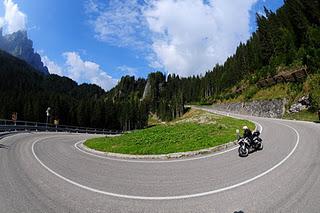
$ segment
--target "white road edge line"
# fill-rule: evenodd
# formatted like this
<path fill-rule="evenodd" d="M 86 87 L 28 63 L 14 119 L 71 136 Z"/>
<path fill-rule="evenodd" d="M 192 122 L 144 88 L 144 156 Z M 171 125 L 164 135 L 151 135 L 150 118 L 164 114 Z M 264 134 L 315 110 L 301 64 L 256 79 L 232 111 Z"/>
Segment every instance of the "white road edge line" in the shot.
<path fill-rule="evenodd" d="M 201 197 L 214 194 L 232 189 L 242 186 L 264 176 L 277 168 L 290 158 L 291 156 L 295 151 L 298 146 L 300 140 L 300 136 L 297 130 L 289 125 L 278 123 L 282 125 L 286 126 L 290 128 L 295 132 L 297 136 L 297 140 L 295 145 L 291 152 L 281 161 L 277 164 L 271 168 L 264 172 L 252 178 L 237 184 L 219 189 L 202 193 L 193 194 L 189 195 L 174 196 L 160 197 L 152 197 L 138 196 L 118 194 L 104 191 L 96 189 L 86 186 L 82 185 L 63 176 L 59 174 L 52 170 L 43 163 L 38 157 L 35 153 L 34 148 L 35 144 L 40 141 L 45 139 L 39 139 L 33 142 L 32 147 L 32 153 L 37 161 L 46 169 L 53 174 L 65 181 L 69 183 L 89 191 L 109 196 L 120 198 L 132 199 L 137 200 L 170 200 L 187 199 L 192 198 Z"/>

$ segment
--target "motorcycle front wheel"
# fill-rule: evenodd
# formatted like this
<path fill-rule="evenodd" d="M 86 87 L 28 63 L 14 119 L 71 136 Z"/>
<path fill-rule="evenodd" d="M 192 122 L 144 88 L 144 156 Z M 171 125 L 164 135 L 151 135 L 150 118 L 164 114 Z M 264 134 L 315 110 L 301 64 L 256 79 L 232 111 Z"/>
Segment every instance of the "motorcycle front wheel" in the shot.
<path fill-rule="evenodd" d="M 238 150 L 240 158 L 241 157 L 247 157 L 249 153 L 249 151 L 247 147 L 244 147 L 244 148 L 240 146 Z"/>

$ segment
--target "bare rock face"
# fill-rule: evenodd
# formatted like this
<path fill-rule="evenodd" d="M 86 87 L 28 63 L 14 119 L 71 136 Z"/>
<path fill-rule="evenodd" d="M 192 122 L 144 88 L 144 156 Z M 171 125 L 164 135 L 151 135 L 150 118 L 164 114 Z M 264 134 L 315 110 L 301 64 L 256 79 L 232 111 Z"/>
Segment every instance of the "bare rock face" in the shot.
<path fill-rule="evenodd" d="M 7 52 L 16 57 L 25 61 L 32 66 L 37 70 L 42 73 L 46 75 L 50 74 L 49 73 L 48 69 L 43 63 L 39 54 L 34 51 L 33 46 L 33 41 L 28 38 L 27 33 L 26 31 L 20 31 L 10 34 L 3 36 L 2 34 L 2 30 L 0 30 L 0 49 L 1 49 Z"/>
<path fill-rule="evenodd" d="M 146 84 L 143 95 L 142 100 L 151 99 L 156 99 L 160 97 L 154 97 L 154 92 L 152 91 L 156 91 L 156 94 L 160 94 L 164 89 L 164 82 L 153 81 L 150 77 L 149 77 Z"/>
<path fill-rule="evenodd" d="M 143 100 L 147 99 L 151 97 L 151 85 L 150 80 L 148 80 L 144 90 L 143 96 L 142 100 Z"/>
<path fill-rule="evenodd" d="M 289 110 L 289 113 L 295 113 L 299 112 L 303 110 L 309 109 L 311 106 L 311 102 L 309 96 L 304 96 L 300 98 L 297 103 L 292 104 Z"/>

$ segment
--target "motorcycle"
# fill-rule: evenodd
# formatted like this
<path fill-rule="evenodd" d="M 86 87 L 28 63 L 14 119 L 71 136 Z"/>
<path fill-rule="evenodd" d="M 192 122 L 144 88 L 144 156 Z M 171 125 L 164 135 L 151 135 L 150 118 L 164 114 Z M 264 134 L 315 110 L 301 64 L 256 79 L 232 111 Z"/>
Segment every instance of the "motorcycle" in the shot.
<path fill-rule="evenodd" d="M 239 156 L 242 157 L 246 157 L 248 156 L 250 152 L 257 151 L 259 151 L 263 149 L 262 139 L 258 136 L 260 136 L 260 132 L 258 131 L 253 132 L 252 137 L 252 143 L 250 138 L 248 138 L 240 137 L 239 130 L 237 130 L 238 139 L 239 149 L 238 148 Z"/>

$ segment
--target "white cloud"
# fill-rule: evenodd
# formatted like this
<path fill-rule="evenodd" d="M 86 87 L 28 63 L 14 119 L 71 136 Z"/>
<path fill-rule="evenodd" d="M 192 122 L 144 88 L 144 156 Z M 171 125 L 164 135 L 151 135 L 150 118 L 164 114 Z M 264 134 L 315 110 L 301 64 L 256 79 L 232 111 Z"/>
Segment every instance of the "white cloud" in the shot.
<path fill-rule="evenodd" d="M 87 13 L 92 13 L 99 12 L 99 7 L 98 2 L 97 2 L 93 0 L 87 0 L 85 3 L 85 9 Z"/>
<path fill-rule="evenodd" d="M 257 0 L 212 0 L 205 4 L 202 0 L 164 0 L 162 1 L 155 1 L 145 12 L 146 17 L 151 31 L 154 32 L 152 49 L 156 54 L 158 60 L 165 68 L 170 73 L 175 73 L 184 76 L 203 73 L 212 68 L 217 63 L 223 63 L 227 57 L 233 54 L 240 41 L 244 41 L 248 39 L 250 35 L 249 25 L 250 19 L 249 11 L 253 5 Z"/>
<path fill-rule="evenodd" d="M 143 47 L 145 43 L 145 36 L 148 30 L 143 26 L 146 26 L 146 21 L 142 13 L 142 7 L 138 4 L 138 0 L 110 0 L 107 4 L 103 4 L 94 0 L 88 0 L 86 3 L 85 8 L 90 17 L 90 21 L 89 21 L 92 25 L 96 34 L 95 37 L 102 41 L 107 42 L 113 45 L 123 47 L 129 46 L 137 48 Z"/>
<path fill-rule="evenodd" d="M 100 65 L 90 61 L 86 61 L 82 60 L 79 54 L 75 52 L 67 52 L 63 53 L 64 58 L 65 56 L 66 62 L 66 71 L 65 75 L 80 83 L 88 82 L 89 83 L 96 84 L 100 86 L 106 90 L 108 90 L 115 86 L 117 82 L 117 80 L 108 75 L 106 72 L 101 69 Z"/>
<path fill-rule="evenodd" d="M 44 64 L 48 69 L 51 74 L 56 74 L 62 76 L 63 74 L 62 68 L 57 64 L 53 61 L 50 60 L 47 56 L 43 56 L 42 59 L 42 61 Z"/>
<path fill-rule="evenodd" d="M 5 13 L 4 17 L 1 17 L 0 20 L 0 27 L 4 27 L 6 33 L 12 33 L 21 30 L 26 30 L 26 28 L 27 16 L 22 12 L 20 10 L 17 4 L 15 3 L 11 0 L 3 0 L 3 4 L 5 9 Z"/>
<path fill-rule="evenodd" d="M 139 5 L 137 0 L 128 1 L 118 0 L 120 1 L 110 0 L 109 4 L 101 5 L 98 7 L 94 7 L 97 12 L 91 14 L 90 18 L 98 38 L 113 45 L 124 46 L 141 50 L 142 55 L 148 60 L 151 68 L 162 68 L 169 73 L 175 73 L 183 76 L 187 76 L 204 73 L 208 70 L 213 68 L 216 63 L 223 63 L 228 57 L 234 53 L 236 48 L 241 41 L 246 41 L 250 36 L 250 11 L 252 7 L 258 0 L 163 0 L 145 0 L 144 3 Z"/>
<path fill-rule="evenodd" d="M 101 86 L 104 90 L 109 90 L 117 84 L 118 80 L 114 79 L 110 76 L 103 70 L 101 69 L 100 65 L 90 61 L 84 61 L 77 52 L 66 52 L 62 54 L 65 59 L 63 66 L 58 65 L 58 64 L 51 60 L 46 56 L 42 56 L 43 63 L 47 66 L 50 73 L 68 77 L 74 80 L 79 83 L 88 83 L 95 84 Z"/>
<path fill-rule="evenodd" d="M 5 22 L 4 18 L 0 17 L 0 28 L 4 27 L 5 23 Z"/>
<path fill-rule="evenodd" d="M 137 69 L 135 68 L 124 65 L 120 66 L 116 68 L 123 73 L 125 75 L 133 76 L 137 76 Z"/>

